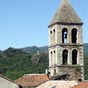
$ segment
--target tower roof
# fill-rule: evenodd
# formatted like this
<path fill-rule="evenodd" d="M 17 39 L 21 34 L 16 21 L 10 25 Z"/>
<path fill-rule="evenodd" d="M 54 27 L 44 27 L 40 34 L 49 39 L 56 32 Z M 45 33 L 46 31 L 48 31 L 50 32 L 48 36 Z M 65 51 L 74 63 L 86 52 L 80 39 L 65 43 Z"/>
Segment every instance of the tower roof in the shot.
<path fill-rule="evenodd" d="M 72 6 L 71 5 L 68 0 L 62 0 L 60 6 L 57 11 L 52 20 L 49 26 L 54 24 L 57 23 L 82 23 L 81 19 L 79 17 L 76 13 Z"/>

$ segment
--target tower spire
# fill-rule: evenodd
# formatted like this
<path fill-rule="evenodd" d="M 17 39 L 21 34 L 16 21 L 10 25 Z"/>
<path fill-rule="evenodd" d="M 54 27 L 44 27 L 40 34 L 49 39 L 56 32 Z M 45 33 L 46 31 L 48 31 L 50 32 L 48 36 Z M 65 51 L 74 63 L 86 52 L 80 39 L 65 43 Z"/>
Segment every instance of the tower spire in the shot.
<path fill-rule="evenodd" d="M 61 3 L 56 13 L 51 21 L 49 25 L 50 26 L 56 23 L 82 23 L 81 19 L 80 18 L 76 13 L 74 9 L 69 2 L 69 0 L 61 0 Z"/>
<path fill-rule="evenodd" d="M 62 2 L 66 3 L 70 1 L 68 0 L 62 0 Z"/>

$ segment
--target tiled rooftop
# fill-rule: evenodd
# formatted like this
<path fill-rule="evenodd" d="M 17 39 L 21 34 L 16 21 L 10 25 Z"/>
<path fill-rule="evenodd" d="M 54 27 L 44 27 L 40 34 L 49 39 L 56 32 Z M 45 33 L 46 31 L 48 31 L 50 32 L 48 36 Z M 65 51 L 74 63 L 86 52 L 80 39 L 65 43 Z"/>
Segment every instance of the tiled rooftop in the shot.
<path fill-rule="evenodd" d="M 72 88 L 73 86 L 78 84 L 77 81 L 54 81 L 50 80 L 52 81 L 48 81 L 42 84 L 38 87 L 36 88 Z"/>
<path fill-rule="evenodd" d="M 45 74 L 25 74 L 25 75 L 14 81 L 18 84 L 19 84 L 24 87 L 37 86 L 49 80 L 48 76 Z"/>
<path fill-rule="evenodd" d="M 85 82 L 81 82 L 77 85 L 76 85 L 73 87 L 71 88 L 88 88 L 88 81 L 83 81 Z"/>

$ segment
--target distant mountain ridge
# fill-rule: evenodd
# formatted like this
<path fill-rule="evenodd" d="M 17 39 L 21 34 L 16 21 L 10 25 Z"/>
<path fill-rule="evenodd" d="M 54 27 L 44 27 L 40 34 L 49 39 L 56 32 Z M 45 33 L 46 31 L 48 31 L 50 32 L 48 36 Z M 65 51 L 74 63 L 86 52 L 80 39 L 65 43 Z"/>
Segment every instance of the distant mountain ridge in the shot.
<path fill-rule="evenodd" d="M 0 51 L 1 52 L 0 55 L 0 74 L 2 74 L 9 78 L 13 79 L 13 80 L 20 77 L 21 76 L 27 73 L 29 74 L 36 73 L 45 73 L 45 69 L 48 68 L 49 64 L 48 50 L 48 46 L 39 47 L 35 46 L 29 46 L 31 47 L 26 47 L 18 49 L 10 47 L 7 49 L 3 51 Z M 84 43 L 84 61 L 85 75 L 85 79 L 87 79 L 88 81 L 88 43 Z M 35 68 L 36 66 L 36 70 Z"/>
<path fill-rule="evenodd" d="M 44 52 L 48 53 L 48 46 L 39 47 L 35 46 L 30 46 L 32 47 L 27 47 L 21 48 L 22 51 L 28 53 L 35 53 L 40 52 Z"/>
<path fill-rule="evenodd" d="M 30 46 L 32 47 L 27 47 L 21 48 L 22 51 L 28 53 L 37 53 L 39 51 L 40 52 L 44 52 L 48 53 L 48 46 L 39 47 L 35 46 Z M 88 43 L 84 43 L 83 46 L 84 44 L 84 55 L 88 56 Z"/>
<path fill-rule="evenodd" d="M 30 46 L 28 47 L 20 48 L 23 52 L 27 53 L 31 53 L 44 52 L 48 54 L 48 46 L 36 47 L 38 46 Z M 85 43 L 83 44 L 84 48 L 84 55 L 87 56 L 88 56 L 88 43 Z M 4 52 L 0 50 L 0 53 Z"/>
<path fill-rule="evenodd" d="M 0 52 L 1 53 L 2 53 L 1 49 Z"/>
<path fill-rule="evenodd" d="M 88 56 L 88 43 L 84 43 L 84 55 L 87 56 Z"/>

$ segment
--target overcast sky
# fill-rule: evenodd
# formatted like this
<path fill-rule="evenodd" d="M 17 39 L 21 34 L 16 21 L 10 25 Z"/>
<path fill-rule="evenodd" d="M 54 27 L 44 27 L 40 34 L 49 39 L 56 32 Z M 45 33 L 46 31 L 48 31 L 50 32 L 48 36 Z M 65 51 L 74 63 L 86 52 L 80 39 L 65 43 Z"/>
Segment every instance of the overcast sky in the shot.
<path fill-rule="evenodd" d="M 61 1 L 62 0 L 0 0 L 0 50 L 3 50 L 9 47 L 19 48 L 24 47 L 36 45 L 37 46 L 43 46 L 48 45 L 48 26 L 59 5 Z M 83 42 L 86 43 L 88 42 L 88 0 L 69 0 L 72 5 L 77 13 L 81 18 L 84 24 L 83 27 Z"/>

